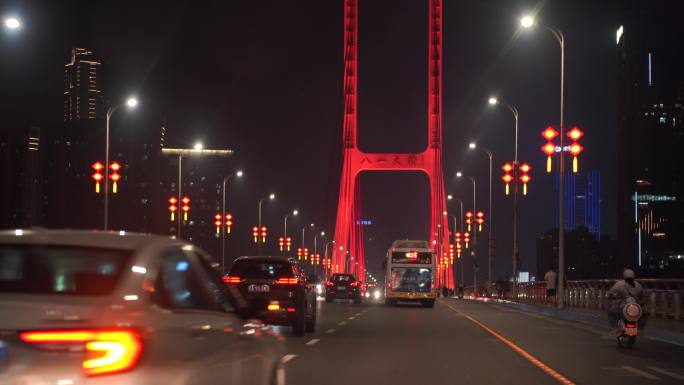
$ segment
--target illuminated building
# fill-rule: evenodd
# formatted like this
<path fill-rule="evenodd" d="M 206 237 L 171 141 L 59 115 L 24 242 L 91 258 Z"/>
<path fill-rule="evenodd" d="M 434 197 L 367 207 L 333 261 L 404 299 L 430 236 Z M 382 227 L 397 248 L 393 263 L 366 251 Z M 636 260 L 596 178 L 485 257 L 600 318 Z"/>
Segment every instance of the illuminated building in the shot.
<path fill-rule="evenodd" d="M 619 105 L 618 128 L 618 233 L 624 266 L 640 266 L 647 275 L 668 275 L 683 271 L 684 261 L 680 256 L 684 255 L 684 159 L 680 153 L 684 145 L 684 51 L 675 44 L 684 33 L 684 24 L 680 22 L 684 10 L 684 3 L 677 1 L 656 0 L 647 2 L 631 1 L 624 2 L 624 13 L 622 26 L 616 26 L 616 40 L 618 56 Z"/>
<path fill-rule="evenodd" d="M 72 48 L 71 53 L 70 60 L 64 67 L 64 122 L 91 119 L 96 119 L 104 114 L 104 108 L 102 92 L 98 85 L 98 80 L 101 70 L 101 62 L 96 58 L 92 51 L 82 48 Z"/>
<path fill-rule="evenodd" d="M 580 228 L 585 228 L 598 239 L 601 240 L 601 214 L 602 210 L 601 187 L 601 171 L 593 170 L 588 171 L 580 171 L 579 173 L 565 172 L 565 195 L 564 200 L 565 210 L 565 214 L 564 218 L 566 231 L 573 230 Z M 556 174 L 555 179 L 555 191 L 558 192 L 558 177 Z M 558 223 L 558 210 L 556 206 L 554 223 Z"/>

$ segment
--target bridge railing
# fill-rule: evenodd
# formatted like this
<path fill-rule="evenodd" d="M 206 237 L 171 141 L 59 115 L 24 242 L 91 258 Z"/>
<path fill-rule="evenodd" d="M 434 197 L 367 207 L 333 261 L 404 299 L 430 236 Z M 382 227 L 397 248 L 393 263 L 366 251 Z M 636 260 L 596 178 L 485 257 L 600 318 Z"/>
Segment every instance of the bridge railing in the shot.
<path fill-rule="evenodd" d="M 682 313 L 684 296 L 684 279 L 639 279 L 638 281 L 644 289 L 646 300 L 646 306 L 652 317 L 682 321 L 684 317 Z M 610 304 L 610 300 L 605 296 L 608 291 L 617 280 L 574 280 L 566 282 L 565 301 L 566 306 L 570 308 L 598 310 L 606 310 Z M 546 297 L 546 282 L 517 283 L 517 298 L 513 298 L 512 286 L 507 284 L 507 289 L 501 294 L 504 299 L 533 304 L 556 303 L 556 297 Z M 491 297 L 499 297 L 496 288 L 493 284 L 489 291 Z M 472 287 L 465 287 L 465 295 L 473 295 Z M 485 285 L 480 285 L 478 296 L 485 296 L 481 292 Z"/>

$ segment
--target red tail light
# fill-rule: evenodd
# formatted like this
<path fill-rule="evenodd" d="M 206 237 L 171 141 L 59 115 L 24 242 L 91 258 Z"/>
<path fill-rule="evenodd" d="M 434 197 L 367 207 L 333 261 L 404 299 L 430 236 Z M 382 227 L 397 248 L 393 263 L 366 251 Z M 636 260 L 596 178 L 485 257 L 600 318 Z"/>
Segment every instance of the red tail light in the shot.
<path fill-rule="evenodd" d="M 332 286 L 335 284 L 331 281 L 330 281 L 325 284 L 328 286 Z"/>
<path fill-rule="evenodd" d="M 358 285 L 358 281 L 356 282 L 352 282 L 350 285 L 350 286 L 355 287 L 359 286 Z"/>
<path fill-rule="evenodd" d="M 238 284 L 242 282 L 242 278 L 237 276 L 226 276 L 222 279 L 225 283 L 234 284 Z"/>
<path fill-rule="evenodd" d="M 294 285 L 298 284 L 298 279 L 296 278 L 279 278 L 276 280 L 276 284 L 283 285 Z"/>
<path fill-rule="evenodd" d="M 20 339 L 26 343 L 40 345 L 48 345 L 52 348 L 59 345 L 74 345 L 79 344 L 85 346 L 86 356 L 82 364 L 82 373 L 86 376 L 93 376 L 111 374 L 129 370 L 135 366 L 142 350 L 142 342 L 138 333 L 130 330 L 115 330 L 79 330 L 33 331 L 23 332 L 19 334 Z"/>

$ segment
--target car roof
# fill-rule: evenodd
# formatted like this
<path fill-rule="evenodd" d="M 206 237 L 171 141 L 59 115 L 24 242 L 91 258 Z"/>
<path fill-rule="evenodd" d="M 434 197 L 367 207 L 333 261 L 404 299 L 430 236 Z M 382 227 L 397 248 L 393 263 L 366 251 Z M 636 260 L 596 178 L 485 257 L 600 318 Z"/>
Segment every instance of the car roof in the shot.
<path fill-rule="evenodd" d="M 0 231 L 0 244 L 12 244 L 57 245 L 90 247 L 107 248 L 132 251 L 144 248 L 153 244 L 160 244 L 181 246 L 190 244 L 166 236 L 136 233 L 121 231 L 75 230 L 22 229 L 15 229 L 17 230 Z"/>
<path fill-rule="evenodd" d="M 234 264 L 236 262 L 250 261 L 255 262 L 279 262 L 286 263 L 295 262 L 294 258 L 282 256 L 241 256 L 234 260 Z"/>

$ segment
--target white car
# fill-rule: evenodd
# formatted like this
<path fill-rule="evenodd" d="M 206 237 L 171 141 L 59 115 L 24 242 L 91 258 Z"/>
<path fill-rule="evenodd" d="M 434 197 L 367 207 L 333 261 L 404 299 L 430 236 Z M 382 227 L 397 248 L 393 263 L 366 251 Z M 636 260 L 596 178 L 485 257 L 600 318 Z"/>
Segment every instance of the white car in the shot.
<path fill-rule="evenodd" d="M 230 306 L 227 289 L 207 254 L 188 243 L 160 236 L 89 231 L 33 230 L 0 231 L 0 384 L 49 385 L 160 384 L 164 385 L 237 384 L 283 384 L 285 376 L 281 362 L 283 338 L 259 321 L 243 321 Z"/>

